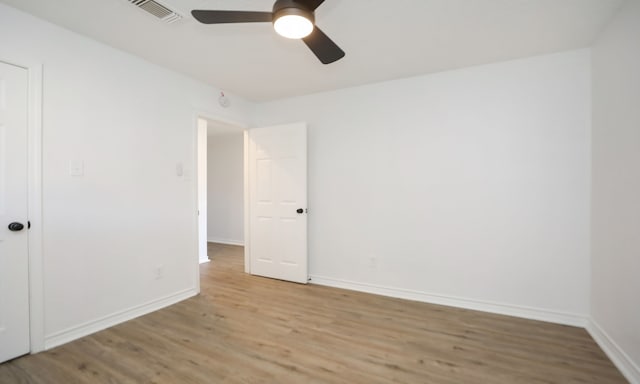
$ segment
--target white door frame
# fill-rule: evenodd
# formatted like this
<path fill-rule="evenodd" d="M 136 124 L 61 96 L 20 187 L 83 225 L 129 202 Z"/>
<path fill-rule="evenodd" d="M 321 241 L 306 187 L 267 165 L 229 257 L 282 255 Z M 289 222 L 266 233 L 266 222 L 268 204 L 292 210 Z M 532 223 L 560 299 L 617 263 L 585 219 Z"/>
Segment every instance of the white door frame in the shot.
<path fill-rule="evenodd" d="M 249 178 L 249 130 L 245 128 L 243 135 L 244 143 L 243 148 L 244 168 L 243 166 L 244 180 L 244 187 L 243 191 L 244 197 L 244 264 L 245 273 L 250 274 L 251 272 L 251 263 L 250 232 L 250 207 Z"/>
<path fill-rule="evenodd" d="M 197 188 L 198 220 L 198 252 L 200 264 L 210 261 L 207 254 L 207 218 L 208 214 L 207 209 L 207 163 L 208 159 L 207 152 L 208 143 L 207 142 L 208 124 L 206 119 L 198 118 L 197 146 L 197 158 L 196 171 Z M 202 197 L 201 193 L 205 194 Z"/>
<path fill-rule="evenodd" d="M 30 352 L 34 353 L 44 350 L 44 292 L 43 283 L 44 279 L 42 239 L 42 109 L 42 64 L 19 58 L 1 56 L 0 61 L 5 63 L 26 69 L 28 73 L 28 173 L 28 220 L 31 225 L 28 234 L 29 292 Z"/>
<path fill-rule="evenodd" d="M 249 273 L 250 256 L 247 244 L 248 226 L 248 160 L 247 156 L 248 140 L 248 128 L 247 124 L 225 118 L 207 112 L 199 111 L 194 114 L 194 134 L 193 147 L 194 157 L 193 161 L 196 166 L 195 176 L 199 173 L 197 168 L 198 160 L 197 152 L 198 144 L 198 120 L 203 119 L 237 127 L 243 131 L 244 137 L 244 190 L 243 194 L 244 204 L 244 221 L 245 245 L 244 252 L 245 272 Z M 199 222 L 197 213 L 198 207 L 198 203 L 197 178 L 195 178 L 195 185 L 194 189 L 196 206 L 194 211 L 195 230 L 194 242 L 196 246 L 195 252 L 198 262 L 195 269 L 197 285 L 197 291 L 200 292 L 200 280 L 198 247 L 199 243 Z"/>

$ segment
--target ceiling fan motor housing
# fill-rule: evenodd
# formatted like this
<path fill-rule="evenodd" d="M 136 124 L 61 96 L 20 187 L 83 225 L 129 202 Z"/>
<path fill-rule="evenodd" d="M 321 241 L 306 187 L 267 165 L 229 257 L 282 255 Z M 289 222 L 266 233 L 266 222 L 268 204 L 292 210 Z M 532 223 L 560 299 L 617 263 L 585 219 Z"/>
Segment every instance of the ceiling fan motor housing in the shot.
<path fill-rule="evenodd" d="M 314 11 L 309 9 L 305 5 L 301 4 L 294 0 L 278 0 L 274 3 L 273 10 L 273 20 L 274 22 L 283 16 L 288 15 L 294 15 L 301 16 L 309 20 L 313 24 L 315 24 L 315 18 Z"/>

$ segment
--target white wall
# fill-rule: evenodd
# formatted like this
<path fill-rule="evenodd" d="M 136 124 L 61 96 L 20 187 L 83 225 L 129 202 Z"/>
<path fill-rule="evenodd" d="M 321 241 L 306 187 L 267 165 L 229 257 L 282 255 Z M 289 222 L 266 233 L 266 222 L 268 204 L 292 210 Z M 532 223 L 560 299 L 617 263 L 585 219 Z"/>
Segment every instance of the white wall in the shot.
<path fill-rule="evenodd" d="M 592 230 L 592 316 L 596 326 L 606 335 L 613 351 L 618 351 L 617 361 L 624 363 L 621 367 L 631 381 L 640 384 L 640 167 L 640 1 L 630 1 L 622 8 L 617 16 L 599 37 L 593 48 L 593 135 Z"/>
<path fill-rule="evenodd" d="M 590 51 L 584 50 L 482 66 L 257 105 L 257 126 L 302 120 L 309 123 L 309 248 L 311 281 L 568 323 L 582 323 L 589 312 Z"/>
<path fill-rule="evenodd" d="M 0 4 L 0 59 L 43 63 L 43 176 L 45 331 L 48 347 L 126 318 L 130 313 L 139 313 L 193 293 L 197 288 L 195 141 L 196 116 L 200 112 L 242 122 L 252 109 L 252 105 L 234 97 L 232 109 L 217 108 L 217 90 Z M 68 170 L 70 160 L 84 161 L 84 177 L 70 177 Z M 180 178 L 176 173 L 176 163 L 183 163 L 185 174 Z M 158 271 L 164 276 L 156 280 Z"/>
<path fill-rule="evenodd" d="M 242 245 L 244 241 L 244 184 L 243 147 L 244 143 L 243 132 L 213 135 L 208 137 L 208 241 Z"/>

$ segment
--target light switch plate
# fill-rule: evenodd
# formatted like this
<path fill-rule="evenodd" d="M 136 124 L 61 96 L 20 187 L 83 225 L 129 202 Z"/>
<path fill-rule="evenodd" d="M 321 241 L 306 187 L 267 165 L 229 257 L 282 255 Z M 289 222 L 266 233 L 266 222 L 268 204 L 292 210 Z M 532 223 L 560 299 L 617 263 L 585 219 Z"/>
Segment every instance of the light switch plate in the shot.
<path fill-rule="evenodd" d="M 82 160 L 70 160 L 69 163 L 69 172 L 70 176 L 83 176 L 84 174 L 84 165 Z"/>

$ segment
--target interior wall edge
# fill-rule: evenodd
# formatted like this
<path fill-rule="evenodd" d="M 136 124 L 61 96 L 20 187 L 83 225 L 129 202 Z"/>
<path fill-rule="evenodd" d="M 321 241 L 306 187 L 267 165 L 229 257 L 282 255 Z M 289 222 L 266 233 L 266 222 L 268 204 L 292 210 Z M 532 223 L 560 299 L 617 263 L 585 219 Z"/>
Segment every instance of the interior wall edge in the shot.
<path fill-rule="evenodd" d="M 606 332 L 593 317 L 589 317 L 586 329 L 591 336 L 610 359 L 628 381 L 632 384 L 640 384 L 640 369 L 624 351 Z"/>

